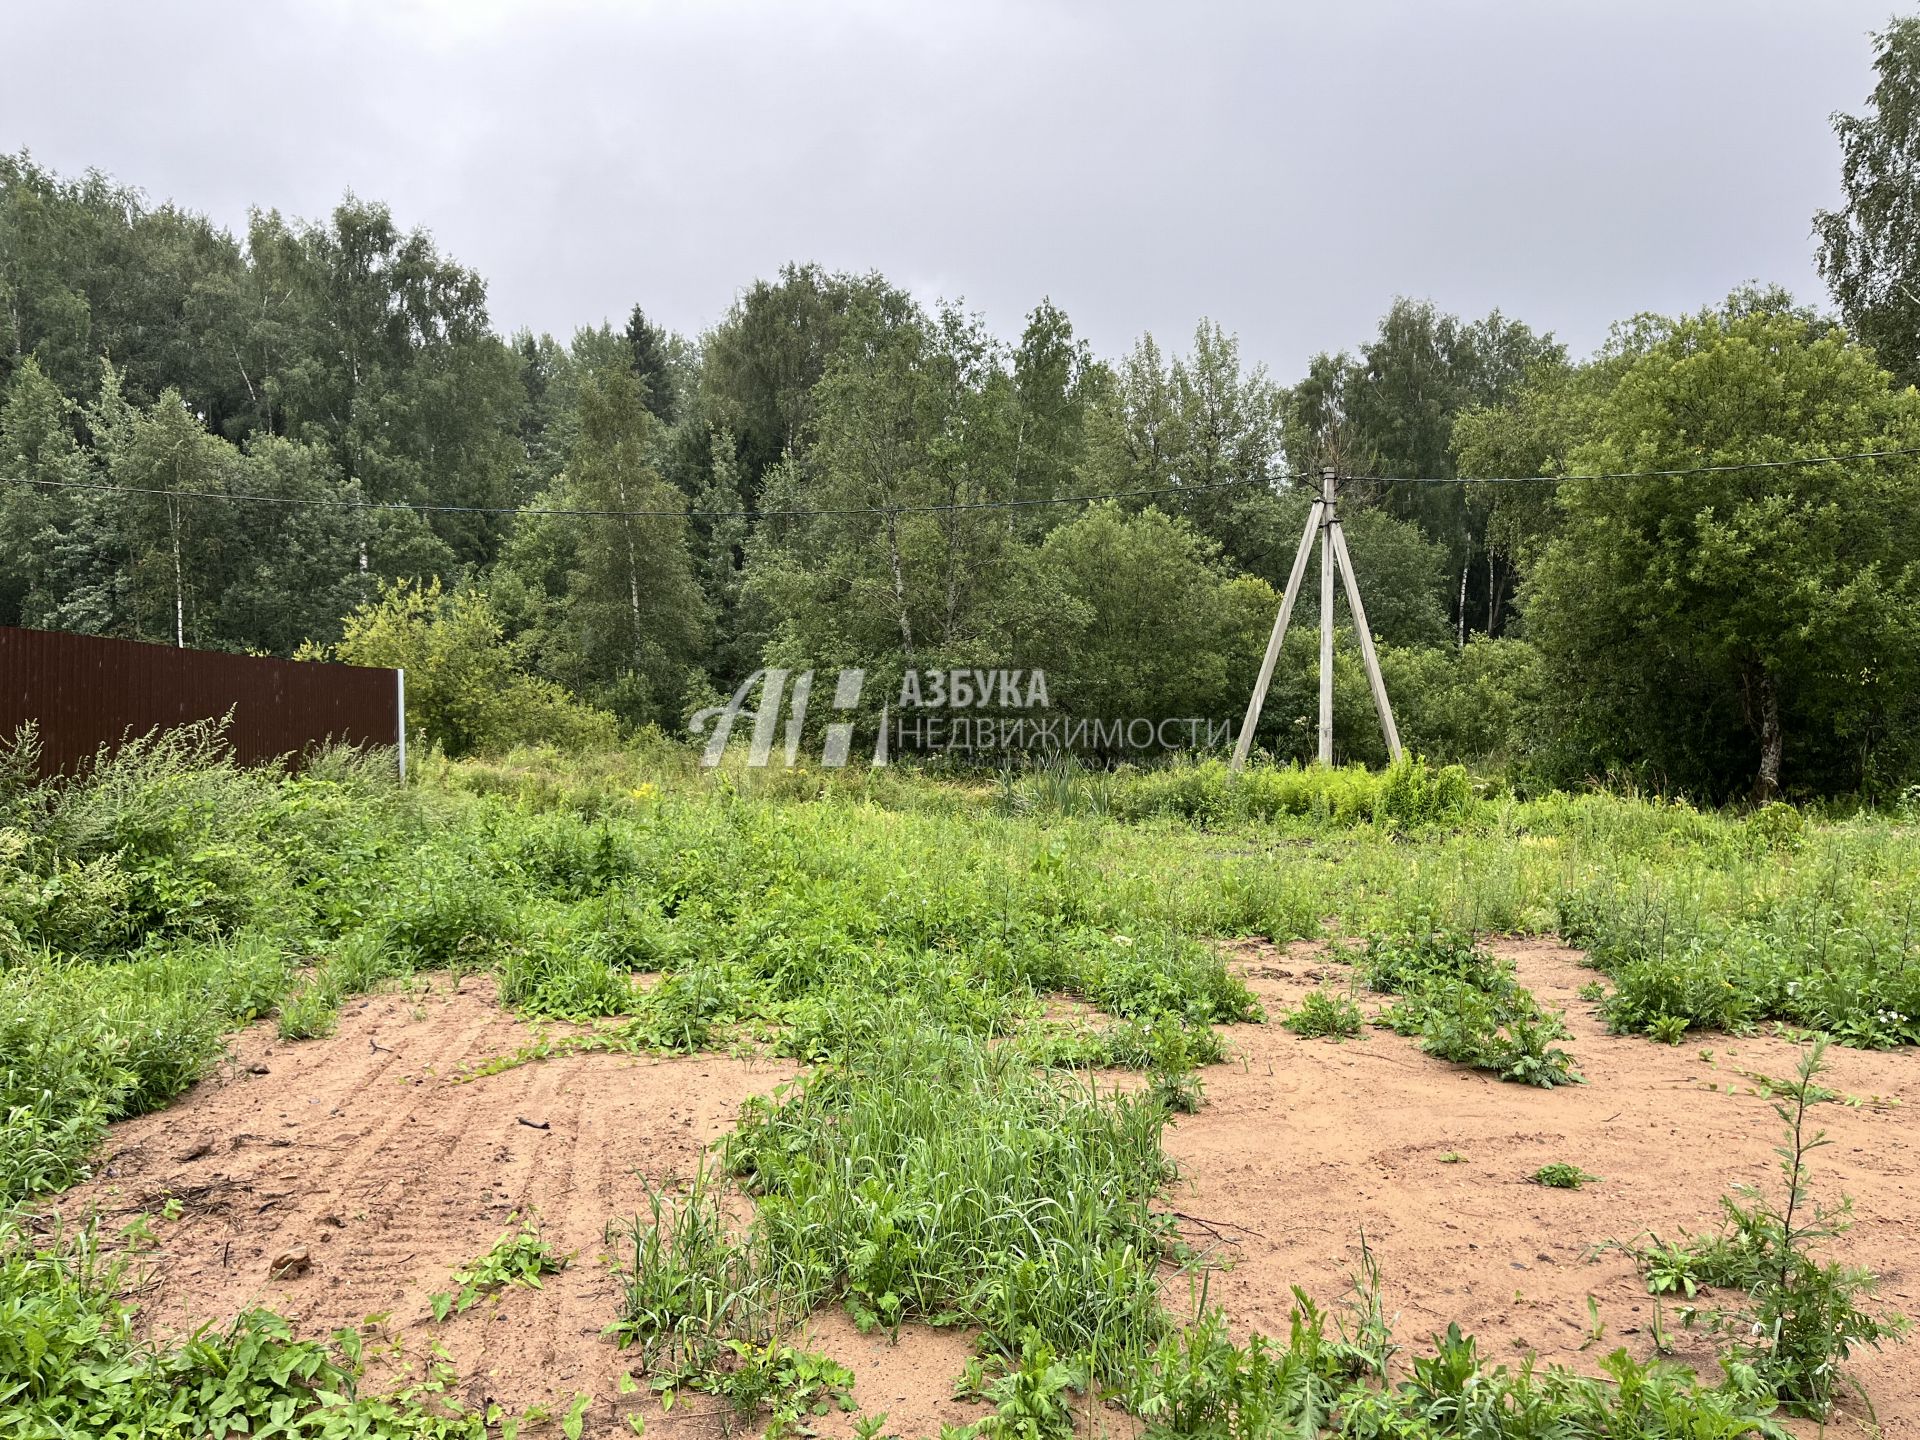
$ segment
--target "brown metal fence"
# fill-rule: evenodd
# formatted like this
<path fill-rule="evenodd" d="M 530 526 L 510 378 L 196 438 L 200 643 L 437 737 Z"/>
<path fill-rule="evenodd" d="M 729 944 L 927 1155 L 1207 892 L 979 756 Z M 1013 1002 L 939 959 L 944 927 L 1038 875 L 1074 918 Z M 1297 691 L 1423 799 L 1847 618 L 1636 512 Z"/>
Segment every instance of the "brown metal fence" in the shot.
<path fill-rule="evenodd" d="M 0 627 L 0 739 L 10 738 L 25 721 L 37 723 L 43 773 L 74 773 L 104 745 L 117 745 L 125 737 L 233 714 L 226 735 L 241 764 L 262 764 L 305 753 L 329 741 L 358 744 L 403 745 L 403 672 L 327 663 L 283 661 L 81 635 Z"/>

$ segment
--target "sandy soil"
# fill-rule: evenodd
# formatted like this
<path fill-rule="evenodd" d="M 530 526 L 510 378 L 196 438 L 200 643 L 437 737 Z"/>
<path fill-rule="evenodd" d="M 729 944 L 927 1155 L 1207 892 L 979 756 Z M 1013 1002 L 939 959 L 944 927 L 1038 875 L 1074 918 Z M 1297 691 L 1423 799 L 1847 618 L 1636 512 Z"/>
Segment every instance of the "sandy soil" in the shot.
<path fill-rule="evenodd" d="M 1206 1105 L 1171 1129 L 1166 1146 L 1184 1173 L 1169 1203 L 1213 1225 L 1186 1227 L 1191 1242 L 1212 1243 L 1233 1267 L 1210 1278 L 1210 1294 L 1240 1328 L 1285 1333 L 1294 1283 L 1324 1306 L 1340 1298 L 1359 1262 L 1361 1232 L 1381 1267 L 1387 1308 L 1405 1345 L 1458 1321 L 1490 1358 L 1516 1360 L 1527 1351 L 1583 1371 L 1618 1345 L 1642 1359 L 1652 1353 L 1652 1302 L 1631 1263 L 1618 1253 L 1592 1256 L 1607 1241 L 1715 1228 L 1719 1196 L 1740 1182 L 1775 1186 L 1780 1124 L 1755 1084 L 1738 1073 L 1790 1075 L 1798 1055 L 1792 1044 L 1768 1038 L 1692 1037 L 1678 1048 L 1609 1035 L 1577 990 L 1596 977 L 1576 953 L 1549 941 L 1496 942 L 1543 1004 L 1564 1010 L 1585 1085 L 1542 1090 L 1505 1083 L 1421 1055 L 1412 1041 L 1372 1028 L 1353 1041 L 1301 1040 L 1277 1024 L 1231 1027 L 1238 1060 L 1206 1072 Z M 1864 1104 L 1820 1104 L 1814 1113 L 1834 1143 L 1814 1153 L 1813 1193 L 1829 1203 L 1851 1194 L 1858 1226 L 1844 1240 L 1844 1255 L 1881 1275 L 1883 1300 L 1910 1316 L 1920 1308 L 1920 1069 L 1911 1053 L 1870 1053 L 1831 1047 L 1825 1085 Z M 1275 1019 L 1318 981 L 1344 986 L 1349 969 L 1318 943 L 1275 949 L 1252 944 L 1235 947 L 1244 975 Z M 1887 1437 L 1920 1437 L 1920 1341 L 1857 1357 L 1851 1372 L 1867 1388 Z M 1567 1160 L 1602 1178 L 1578 1191 L 1544 1189 L 1528 1179 L 1542 1164 Z M 1700 1338 L 1678 1330 L 1679 1358 L 1710 1377 L 1719 1370 Z M 1589 1294 L 1596 1298 L 1605 1336 L 1587 1349 Z M 1843 1432 L 1865 1416 L 1856 1405 L 1835 1423 Z"/>
<path fill-rule="evenodd" d="M 588 1054 L 537 1063 L 458 1085 L 459 1069 L 522 1044 L 532 1032 L 499 1010 L 490 980 L 354 1002 L 332 1038 L 286 1045 L 261 1026 L 235 1037 L 232 1061 L 166 1111 L 115 1126 L 97 1178 L 61 1199 L 63 1212 L 152 1213 L 158 1241 L 143 1302 L 154 1326 L 174 1332 L 266 1303 L 314 1335 L 382 1313 L 409 1354 L 443 1342 L 475 1402 L 496 1398 L 514 1409 L 594 1393 L 587 1434 L 627 1433 L 621 1417 L 638 1406 L 656 1437 L 721 1434 L 715 1402 L 695 1399 L 664 1418 L 653 1401 L 614 1395 L 626 1358 L 601 1333 L 617 1306 L 602 1227 L 642 1210 L 647 1187 L 686 1179 L 704 1145 L 731 1129 L 739 1104 L 792 1075 L 785 1063 L 715 1055 L 659 1060 Z M 1189 1239 L 1229 1267 L 1208 1276 L 1208 1292 L 1240 1328 L 1285 1332 L 1293 1283 L 1329 1306 L 1345 1292 L 1365 1231 L 1405 1345 L 1457 1319 L 1496 1360 L 1527 1351 L 1585 1370 L 1616 1345 L 1650 1353 L 1652 1304 L 1628 1261 L 1598 1244 L 1713 1225 L 1718 1195 L 1739 1181 L 1770 1183 L 1778 1123 L 1743 1071 L 1788 1074 L 1795 1054 L 1783 1041 L 1713 1037 L 1673 1048 L 1608 1036 L 1574 991 L 1593 977 L 1573 952 L 1546 942 L 1500 944 L 1544 1003 L 1565 1007 L 1587 1085 L 1544 1092 L 1496 1082 L 1420 1055 L 1412 1042 L 1378 1030 L 1344 1043 L 1300 1040 L 1277 1025 L 1231 1027 L 1234 1059 L 1205 1071 L 1206 1105 L 1167 1136 L 1184 1176 L 1169 1195 Z M 1818 1107 L 1834 1143 L 1816 1154 L 1815 1192 L 1856 1198 L 1847 1256 L 1880 1272 L 1888 1304 L 1920 1312 L 1920 1073 L 1913 1056 L 1835 1050 L 1829 1085 L 1867 1103 Z M 862 1410 L 888 1413 L 888 1432 L 923 1436 L 981 1413 L 948 1397 L 970 1347 L 966 1334 L 907 1327 L 898 1343 L 862 1336 L 832 1308 L 809 1321 L 804 1341 L 851 1366 Z M 577 1262 L 538 1293 L 519 1289 L 435 1327 L 427 1297 L 508 1229 L 513 1213 L 537 1212 L 544 1234 Z M 1274 1016 L 1320 979 L 1344 984 L 1347 968 L 1324 945 L 1240 945 L 1234 959 Z M 1920 1437 L 1920 1341 L 1855 1363 L 1889 1438 Z M 1570 1160 L 1602 1178 L 1579 1192 L 1542 1189 L 1527 1179 L 1542 1163 Z M 311 1257 L 306 1274 L 274 1280 L 269 1267 L 296 1246 Z M 1681 1357 L 1714 1374 L 1710 1350 L 1680 1331 Z M 1605 1339 L 1586 1349 L 1589 1294 L 1598 1303 Z M 157 1218 L 168 1195 L 185 1205 L 177 1221 Z M 850 1421 L 836 1416 L 822 1431 L 850 1435 Z"/>
<path fill-rule="evenodd" d="M 523 1045 L 534 1032 L 499 1009 L 491 979 L 469 976 L 455 985 L 349 1003 L 332 1038 L 278 1043 L 269 1025 L 235 1036 L 232 1060 L 166 1110 L 115 1126 L 96 1179 L 63 1197 L 63 1212 L 153 1213 L 158 1245 L 142 1300 L 150 1325 L 171 1332 L 267 1304 L 313 1336 L 381 1314 L 408 1354 L 421 1357 L 436 1339 L 449 1353 L 474 1404 L 497 1399 L 513 1410 L 594 1393 L 593 1419 L 614 1433 L 618 1374 L 632 1363 L 601 1333 L 617 1311 L 617 1287 L 603 1264 L 605 1224 L 645 1211 L 647 1188 L 686 1181 L 707 1144 L 733 1128 L 741 1102 L 796 1073 L 787 1063 L 713 1055 L 660 1059 L 585 1054 L 529 1064 L 461 1084 L 450 1079 L 464 1067 Z M 537 1292 L 516 1287 L 437 1326 L 430 1323 L 429 1294 L 453 1289 L 448 1274 L 514 1229 L 514 1214 L 536 1215 L 544 1238 L 576 1261 Z M 299 1246 L 311 1259 L 306 1274 L 271 1279 L 274 1263 Z M 698 1432 L 698 1402 L 663 1431 L 649 1413 L 653 1433 Z M 158 1218 L 168 1195 L 185 1204 L 179 1220 Z"/>

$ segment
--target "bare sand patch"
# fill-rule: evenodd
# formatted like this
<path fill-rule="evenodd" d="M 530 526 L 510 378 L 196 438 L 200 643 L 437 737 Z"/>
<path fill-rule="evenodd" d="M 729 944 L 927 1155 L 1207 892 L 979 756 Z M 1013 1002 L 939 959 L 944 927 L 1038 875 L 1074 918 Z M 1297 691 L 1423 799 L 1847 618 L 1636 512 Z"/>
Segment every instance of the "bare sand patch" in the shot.
<path fill-rule="evenodd" d="M 602 1333 L 617 1312 L 617 1284 L 601 1263 L 604 1226 L 644 1211 L 647 1187 L 685 1182 L 749 1096 L 768 1093 L 797 1072 L 789 1063 L 712 1054 L 666 1059 L 597 1054 L 562 1056 L 456 1084 L 461 1070 L 527 1043 L 534 1031 L 501 1010 L 489 978 L 437 979 L 424 991 L 350 1001 L 333 1037 L 287 1044 L 259 1025 L 234 1038 L 232 1060 L 166 1110 L 114 1126 L 95 1179 L 60 1199 L 63 1213 L 160 1214 L 169 1196 L 182 1201 L 178 1220 L 158 1220 L 144 1313 L 153 1328 L 173 1335 L 266 1304 L 313 1336 L 383 1313 L 410 1354 L 444 1343 L 473 1403 L 552 1404 L 591 1391 L 587 1434 L 615 1434 L 637 1407 L 656 1436 L 721 1434 L 720 1402 L 696 1396 L 665 1418 L 647 1397 L 617 1397 L 617 1378 L 634 1363 Z M 1364 1231 L 1405 1346 L 1458 1320 L 1492 1361 L 1540 1357 L 1590 1372 L 1614 1346 L 1651 1354 L 1653 1302 L 1625 1256 L 1593 1253 L 1603 1242 L 1713 1227 L 1720 1195 L 1740 1182 L 1774 1185 L 1778 1121 L 1745 1072 L 1789 1074 L 1796 1047 L 1777 1038 L 1700 1037 L 1676 1048 L 1608 1034 L 1577 990 L 1594 977 L 1575 952 L 1548 941 L 1496 941 L 1543 1003 L 1566 1011 L 1585 1085 L 1542 1091 L 1498 1081 L 1421 1055 L 1412 1041 L 1376 1029 L 1343 1043 L 1295 1038 L 1276 1018 L 1316 984 L 1347 985 L 1351 973 L 1336 946 L 1235 944 L 1230 953 L 1276 1023 L 1227 1027 L 1233 1058 L 1204 1070 L 1205 1106 L 1169 1126 L 1167 1147 L 1183 1174 L 1166 1198 L 1190 1242 L 1232 1263 L 1207 1283 L 1238 1329 L 1284 1334 L 1296 1283 L 1323 1305 L 1337 1303 L 1358 1263 Z M 1877 1054 L 1833 1048 L 1827 1085 L 1869 1103 L 1816 1108 L 1834 1143 L 1814 1155 L 1819 1197 L 1854 1196 L 1857 1222 L 1843 1253 L 1880 1273 L 1887 1304 L 1920 1312 L 1920 1070 L 1912 1053 Z M 826 1308 L 794 1338 L 849 1365 L 862 1411 L 887 1412 L 889 1433 L 927 1435 L 981 1413 L 950 1398 L 970 1335 L 907 1325 L 897 1345 Z M 513 1214 L 536 1214 L 545 1238 L 576 1261 L 538 1292 L 518 1289 L 433 1326 L 427 1297 L 449 1288 L 449 1272 L 511 1230 Z M 1920 1347 L 1860 1355 L 1853 1366 L 1893 1440 L 1920 1435 Z M 1571 1161 L 1601 1178 L 1580 1191 L 1544 1190 L 1528 1177 L 1552 1161 Z M 1711 1346 L 1668 1318 L 1683 1361 L 1715 1375 Z M 273 1279 L 272 1261 L 298 1246 L 311 1258 L 305 1274 Z M 1588 1346 L 1590 1294 L 1607 1329 Z M 1181 1314 L 1188 1282 L 1175 1276 L 1166 1299 Z M 823 1433 L 851 1434 L 847 1417 L 831 1417 Z M 1100 1423 L 1125 1432 L 1125 1418 L 1107 1410 Z"/>
<path fill-rule="evenodd" d="M 1597 977 L 1577 952 L 1549 940 L 1497 940 L 1543 1005 L 1564 1010 L 1585 1084 L 1545 1090 L 1507 1083 L 1421 1055 L 1413 1041 L 1373 1028 L 1348 1041 L 1302 1040 L 1275 1023 L 1226 1027 L 1237 1057 L 1205 1071 L 1206 1104 L 1172 1124 L 1165 1144 L 1184 1174 L 1169 1203 L 1214 1223 L 1224 1240 L 1190 1226 L 1190 1241 L 1215 1244 L 1234 1264 L 1208 1286 L 1239 1329 L 1284 1334 L 1295 1283 L 1323 1305 L 1340 1297 L 1359 1262 L 1362 1231 L 1382 1270 L 1386 1301 L 1405 1345 L 1458 1321 L 1490 1359 L 1517 1361 L 1526 1351 L 1585 1372 L 1617 1345 L 1642 1359 L 1652 1353 L 1653 1302 L 1631 1262 L 1618 1252 L 1591 1258 L 1604 1242 L 1717 1227 L 1719 1197 L 1740 1182 L 1779 1188 L 1774 1154 L 1781 1128 L 1768 1100 L 1740 1073 L 1791 1075 L 1797 1047 L 1773 1037 L 1694 1036 L 1678 1047 L 1610 1034 L 1577 990 Z M 1812 1113 L 1834 1142 L 1812 1156 L 1814 1194 L 1830 1203 L 1851 1194 L 1857 1223 L 1841 1253 L 1881 1275 L 1883 1301 L 1910 1316 L 1920 1307 L 1920 1068 L 1911 1052 L 1872 1053 L 1833 1047 L 1823 1085 L 1874 1104 L 1819 1104 Z M 1274 1020 L 1317 983 L 1346 986 L 1350 971 L 1320 942 L 1276 947 L 1239 943 L 1233 960 Z M 1865 1386 L 1888 1436 L 1920 1436 L 1920 1354 L 1912 1343 L 1857 1356 L 1850 1372 Z M 1573 1162 L 1601 1179 L 1577 1191 L 1544 1189 L 1528 1177 L 1553 1161 Z M 1705 1338 L 1680 1329 L 1665 1309 L 1682 1360 L 1709 1378 L 1719 1373 Z M 1594 1295 L 1606 1334 L 1589 1348 L 1588 1295 Z"/>
<path fill-rule="evenodd" d="M 647 1188 L 689 1180 L 705 1146 L 734 1127 L 740 1103 L 794 1075 L 791 1064 L 709 1054 L 664 1059 L 589 1053 L 544 1060 L 458 1084 L 453 1075 L 529 1041 L 534 1031 L 499 1008 L 491 979 L 473 976 L 420 993 L 380 995 L 348 1003 L 332 1037 L 280 1043 L 266 1025 L 236 1036 L 232 1061 L 165 1110 L 114 1126 L 95 1179 L 62 1197 L 61 1210 L 160 1214 L 169 1195 L 184 1202 L 178 1221 L 154 1220 L 158 1242 L 142 1302 L 149 1326 L 174 1335 L 264 1304 L 287 1317 L 301 1334 L 320 1336 L 382 1313 L 409 1353 L 423 1355 L 434 1339 L 446 1346 L 474 1404 L 498 1400 L 513 1410 L 593 1392 L 597 1418 L 611 1420 L 618 1374 L 634 1362 L 602 1334 L 617 1312 L 618 1288 L 600 1258 L 606 1224 L 645 1211 Z M 515 1287 L 435 1326 L 428 1296 L 452 1289 L 448 1274 L 514 1229 L 513 1215 L 536 1215 L 544 1239 L 575 1262 L 536 1291 Z M 277 1280 L 269 1274 L 273 1261 L 301 1247 L 311 1260 L 304 1273 Z"/>

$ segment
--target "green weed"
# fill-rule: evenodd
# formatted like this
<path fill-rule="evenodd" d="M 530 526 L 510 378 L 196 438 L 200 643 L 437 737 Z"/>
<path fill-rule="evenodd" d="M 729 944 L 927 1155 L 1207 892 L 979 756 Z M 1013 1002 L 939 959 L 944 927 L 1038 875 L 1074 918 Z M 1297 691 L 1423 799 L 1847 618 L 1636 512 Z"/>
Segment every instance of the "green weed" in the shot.
<path fill-rule="evenodd" d="M 1533 1182 L 1547 1188 L 1569 1189 L 1578 1190 L 1586 1184 L 1595 1182 L 1600 1178 L 1585 1171 L 1577 1165 L 1565 1162 L 1554 1162 L 1543 1166 L 1534 1172 L 1531 1178 Z"/>
<path fill-rule="evenodd" d="M 1776 1081 L 1782 1094 L 1773 1107 L 1785 1130 L 1778 1150 L 1782 1184 L 1777 1200 L 1752 1187 L 1722 1198 L 1723 1224 L 1718 1234 L 1684 1239 L 1680 1245 L 1654 1244 L 1636 1253 L 1653 1293 L 1695 1295 L 1702 1285 L 1743 1291 L 1744 1302 L 1706 1312 L 1708 1322 L 1732 1338 L 1735 1347 L 1792 1412 L 1819 1418 L 1830 1410 L 1843 1365 L 1855 1347 L 1902 1337 L 1908 1327 L 1904 1317 L 1865 1310 L 1875 1292 L 1876 1278 L 1867 1270 L 1822 1257 L 1816 1252 L 1850 1229 L 1850 1199 L 1826 1207 L 1811 1194 L 1808 1157 L 1830 1141 L 1809 1126 L 1807 1110 L 1821 1098 L 1815 1078 L 1824 1068 L 1824 1041 L 1807 1048 L 1792 1080 Z"/>
<path fill-rule="evenodd" d="M 1316 989 L 1307 993 L 1297 1007 L 1282 1017 L 1282 1023 L 1290 1030 L 1304 1037 L 1323 1037 L 1344 1038 L 1360 1035 L 1366 1019 L 1351 997 L 1322 989 Z"/>
<path fill-rule="evenodd" d="M 654 1215 L 620 1231 L 624 1336 L 681 1351 L 720 1339 L 763 1339 L 776 1315 L 794 1316 L 837 1297 L 862 1326 L 892 1328 L 909 1318 L 976 1323 L 999 1351 L 1015 1355 L 1030 1329 L 1059 1354 L 1088 1356 L 1101 1373 L 1124 1373 L 1123 1357 L 1140 1353 L 1163 1332 L 1154 1271 L 1167 1241 L 1148 1204 L 1169 1172 L 1158 1143 L 1167 1108 L 1150 1097 L 1097 1097 L 1031 1069 L 1017 1052 L 926 1029 L 900 1015 L 855 1063 L 817 1071 L 776 1104 L 752 1102 L 724 1153 L 755 1205 L 753 1222 L 739 1238 L 728 1237 L 723 1197 L 706 1182 L 683 1200 L 658 1199 Z"/>
<path fill-rule="evenodd" d="M 483 1298 L 515 1285 L 536 1289 L 542 1288 L 542 1276 L 562 1272 L 571 1262 L 571 1256 L 556 1255 L 541 1237 L 532 1219 L 527 1219 L 517 1231 L 501 1237 L 486 1253 L 451 1274 L 455 1290 L 430 1295 L 430 1306 L 435 1322 L 443 1321 L 453 1314 L 463 1313 Z"/>
<path fill-rule="evenodd" d="M 474 766 L 428 761 L 408 788 L 340 756 L 293 778 L 229 767 L 200 738 L 149 743 L 82 780 L 39 786 L 0 756 L 0 1198 L 71 1184 L 110 1120 L 165 1104 L 216 1063 L 232 1028 L 276 1012 L 286 1035 L 321 1033 L 344 998 L 433 967 L 490 970 L 523 1014 L 593 1023 L 474 1067 L 468 1079 L 567 1053 L 641 1054 L 763 1042 L 814 1067 L 777 1102 L 752 1106 L 714 1173 L 613 1233 L 623 1297 L 615 1332 L 670 1371 L 797 1427 L 835 1384 L 783 1349 L 790 1323 L 820 1303 L 841 1302 L 862 1324 L 972 1323 L 1000 1361 L 992 1424 L 1045 1430 L 1081 1382 L 1119 1388 L 1163 1434 L 1251 1434 L 1313 1426 L 1359 1437 L 1488 1433 L 1729 1436 L 1763 1428 L 1770 1385 L 1796 1405 L 1822 1404 L 1812 1335 L 1870 1344 L 1844 1271 L 1820 1282 L 1779 1255 L 1819 1246 L 1800 1203 L 1728 1211 L 1726 1234 L 1673 1247 L 1670 1294 L 1731 1288 L 1769 1340 L 1739 1352 L 1719 1388 L 1616 1357 L 1600 1381 L 1487 1365 L 1464 1337 L 1448 1336 L 1393 1389 L 1379 1384 L 1378 1345 L 1328 1337 L 1304 1299 L 1294 1339 L 1237 1346 L 1220 1327 L 1177 1327 L 1160 1305 L 1160 1266 L 1183 1255 L 1153 1203 L 1171 1171 L 1158 1141 L 1170 1113 L 1200 1103 L 1199 1070 L 1225 1055 L 1216 1026 L 1261 1018 L 1208 936 L 1369 934 L 1360 977 L 1394 999 L 1384 1018 L 1435 1054 L 1530 1084 L 1576 1079 L 1563 1028 L 1473 936 L 1488 929 L 1561 930 L 1609 977 L 1601 1011 L 1617 1030 L 1663 1038 L 1777 1022 L 1875 1047 L 1920 1040 L 1920 841 L 1873 819 L 1744 819 L 1607 794 L 1483 800 L 1459 777 L 1409 764 L 1387 773 L 1199 766 L 1005 779 L 998 793 L 925 775 L 702 775 L 667 745 L 572 759 L 534 752 Z M 75 1397 L 19 1352 L 0 1376 L 0 1423 L 30 1435 L 103 1432 L 112 1417 L 170 1434 L 156 1375 L 313 1364 L 339 1404 L 300 1382 L 230 1402 L 258 1430 L 281 1405 L 289 1433 L 449 1433 L 470 1422 L 425 1392 L 377 1419 L 350 1396 L 354 1366 L 338 1348 L 292 1349 L 260 1318 L 177 1351 L 148 1348 L 120 1324 L 98 1283 L 42 1312 L 47 1266 L 0 1268 L 0 1318 L 64 1337 L 104 1325 L 96 1398 Z M 1284 1018 L 1350 1034 L 1357 1006 L 1326 990 Z M 1079 1028 L 1037 1021 L 1039 996 L 1082 999 L 1108 1018 Z M 1090 1070 L 1144 1070 L 1141 1094 L 1097 1093 Z"/>
<path fill-rule="evenodd" d="M 495 1408 L 476 1413 L 460 1405 L 452 1373 L 439 1365 L 384 1397 L 358 1397 L 364 1339 L 353 1329 L 337 1331 L 328 1342 L 295 1339 L 286 1321 L 265 1311 L 248 1311 L 224 1327 L 202 1327 L 171 1349 L 142 1340 L 132 1307 L 119 1298 L 128 1281 L 124 1260 L 107 1259 L 92 1231 L 62 1232 L 40 1239 L 8 1224 L 0 1226 L 0 1413 L 7 1435 L 25 1440 L 63 1440 L 75 1436 L 137 1436 L 144 1440 L 205 1440 L 209 1437 L 274 1434 L 306 1440 L 351 1436 L 396 1440 L 481 1440 L 518 1424 Z"/>
<path fill-rule="evenodd" d="M 764 1440 L 781 1440 L 790 1435 L 812 1436 L 813 1421 L 836 1411 L 852 1411 L 853 1372 L 828 1357 L 773 1341 L 761 1346 L 734 1339 L 724 1345 L 725 1363 L 698 1371 L 661 1376 L 676 1386 L 725 1398 L 737 1421 L 748 1422 L 765 1412 Z"/>
<path fill-rule="evenodd" d="M 1376 1022 L 1404 1035 L 1417 1036 L 1424 1052 L 1452 1062 L 1486 1070 L 1505 1080 L 1548 1088 L 1581 1081 L 1570 1054 L 1554 1043 L 1568 1035 L 1560 1015 L 1544 1011 L 1513 976 L 1512 967 L 1477 949 L 1469 938 L 1445 931 L 1429 931 L 1409 936 L 1371 939 L 1359 965 L 1372 988 L 1397 992 L 1403 996 Z"/>
<path fill-rule="evenodd" d="M 1085 1391 L 1092 1382 L 1083 1364 L 1057 1356 L 1037 1330 L 1029 1330 L 1022 1336 L 1018 1355 L 1007 1362 L 1001 1375 L 983 1385 L 979 1396 L 995 1405 L 994 1412 L 971 1427 L 973 1434 L 990 1440 L 1065 1440 L 1075 1434 L 1072 1408 L 1074 1391 Z"/>
<path fill-rule="evenodd" d="M 776 1331 L 774 1283 L 777 1279 L 761 1245 L 733 1241 L 723 1189 L 704 1165 L 684 1195 L 650 1189 L 648 1215 L 608 1226 L 606 1241 L 615 1254 L 614 1272 L 622 1288 L 621 1312 L 611 1331 L 620 1345 L 636 1344 L 646 1365 L 674 1375 L 711 1369 L 722 1346 L 731 1341 L 765 1343 Z"/>

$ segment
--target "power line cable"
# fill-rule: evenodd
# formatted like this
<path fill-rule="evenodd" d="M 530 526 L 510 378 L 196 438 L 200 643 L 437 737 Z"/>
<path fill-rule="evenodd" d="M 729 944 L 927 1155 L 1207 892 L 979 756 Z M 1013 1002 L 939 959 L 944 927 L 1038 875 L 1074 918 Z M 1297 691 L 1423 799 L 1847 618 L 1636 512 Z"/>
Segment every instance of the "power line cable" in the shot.
<path fill-rule="evenodd" d="M 877 506 L 714 510 L 480 506 L 265 495 L 247 492 L 217 492 L 4 476 L 11 483 L 74 491 L 351 510 L 510 516 L 522 515 L 591 518 L 767 519 L 1008 510 L 1203 493 L 1250 486 L 1315 480 L 1315 474 L 1258 475 L 1217 482 L 1051 497 Z M 1778 460 L 1742 462 L 1654 470 L 1501 477 L 1409 477 L 1342 475 L 1340 481 L 1385 485 L 1477 485 L 1552 484 L 1673 478 L 1818 466 L 1920 455 L 1920 446 Z"/>
<path fill-rule="evenodd" d="M 324 497 L 286 497 L 243 492 L 217 492 L 120 485 L 104 482 L 64 481 L 26 477 L 6 477 L 10 482 L 66 490 L 343 509 L 514 516 L 525 515 L 597 518 L 791 518 L 1031 508 L 1214 491 L 1282 479 L 1304 479 L 1308 476 L 1252 476 L 1219 482 L 1055 497 L 878 506 L 713 510 L 664 509 L 654 510 L 587 509 L 555 507 L 467 506 L 436 503 L 376 502 Z"/>
<path fill-rule="evenodd" d="M 1352 476 L 1345 479 L 1383 484 L 1515 484 L 1606 481 L 1689 477 L 1703 475 L 1817 466 L 1868 460 L 1920 455 L 1920 447 L 1863 451 L 1845 454 L 1765 461 L 1735 462 L 1668 469 L 1580 474 L 1494 477 L 1382 477 Z"/>

